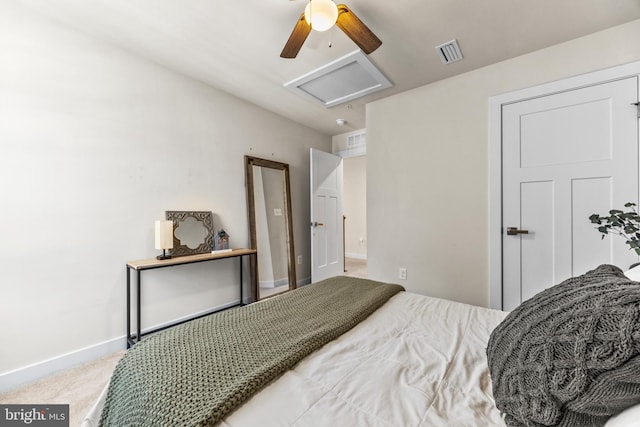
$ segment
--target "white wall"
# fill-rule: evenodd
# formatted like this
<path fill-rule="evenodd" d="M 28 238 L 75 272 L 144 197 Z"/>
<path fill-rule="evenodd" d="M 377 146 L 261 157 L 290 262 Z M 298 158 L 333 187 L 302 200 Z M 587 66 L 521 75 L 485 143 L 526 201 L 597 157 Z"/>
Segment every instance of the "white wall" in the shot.
<path fill-rule="evenodd" d="M 368 276 L 373 279 L 402 283 L 410 291 L 484 306 L 488 304 L 488 98 L 494 95 L 640 59 L 640 19 L 614 28 L 435 83 L 369 104 L 367 108 L 367 163 Z M 398 280 L 398 267 L 407 267 L 407 282 Z M 395 236 L 393 244 L 389 245 L 389 235 Z"/>
<path fill-rule="evenodd" d="M 158 253 L 153 247 L 153 220 L 164 218 L 164 210 L 213 210 L 215 227 L 228 231 L 232 247 L 248 246 L 248 240 L 243 155 L 248 154 L 290 163 L 296 253 L 303 256 L 303 265 L 298 266 L 298 281 L 310 277 L 308 225 L 309 213 L 308 148 L 331 150 L 331 138 L 109 45 L 60 26 L 11 2 L 0 2 L 0 179 L 2 183 L 0 224 L 0 384 L 13 370 L 103 343 L 121 343 L 125 332 L 125 262 L 132 260 L 150 258 Z M 149 271 L 143 275 L 144 327 L 238 300 L 238 260 L 224 261 Z"/>

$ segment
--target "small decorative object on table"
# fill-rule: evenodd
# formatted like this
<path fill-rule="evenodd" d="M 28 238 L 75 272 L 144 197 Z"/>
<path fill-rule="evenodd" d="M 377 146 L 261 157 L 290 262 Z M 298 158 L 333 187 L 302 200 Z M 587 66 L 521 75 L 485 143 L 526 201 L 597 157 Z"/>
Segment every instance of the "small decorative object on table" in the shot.
<path fill-rule="evenodd" d="M 214 237 L 214 245 L 212 253 L 225 252 L 232 251 L 229 248 L 229 236 L 224 229 L 219 229 L 216 233 Z"/>
<path fill-rule="evenodd" d="M 199 254 L 209 253 L 213 245 L 213 240 L 214 230 L 212 216 L 212 212 L 208 211 L 165 211 L 166 219 L 173 222 L 173 247 L 170 254 L 175 257 Z"/>

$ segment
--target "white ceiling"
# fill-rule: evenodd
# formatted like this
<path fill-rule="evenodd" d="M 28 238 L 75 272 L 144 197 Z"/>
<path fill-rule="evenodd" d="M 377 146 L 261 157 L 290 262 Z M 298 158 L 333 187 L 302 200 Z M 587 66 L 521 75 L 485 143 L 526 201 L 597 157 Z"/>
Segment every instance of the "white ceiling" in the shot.
<path fill-rule="evenodd" d="M 356 45 L 336 27 L 324 33 L 313 31 L 295 59 L 281 59 L 279 55 L 296 21 L 306 5 L 306 0 L 19 0 L 30 7 L 63 23 L 111 43 L 329 135 L 334 135 L 365 127 L 365 103 L 384 97 L 640 18 L 640 0 L 342 0 L 384 43 L 368 57 L 394 83 L 391 88 L 342 105 L 327 109 L 284 88 L 285 83 L 357 49 Z M 454 38 L 458 40 L 465 59 L 443 66 L 434 47 Z M 334 123 L 337 118 L 343 118 L 348 123 L 340 128 Z"/>

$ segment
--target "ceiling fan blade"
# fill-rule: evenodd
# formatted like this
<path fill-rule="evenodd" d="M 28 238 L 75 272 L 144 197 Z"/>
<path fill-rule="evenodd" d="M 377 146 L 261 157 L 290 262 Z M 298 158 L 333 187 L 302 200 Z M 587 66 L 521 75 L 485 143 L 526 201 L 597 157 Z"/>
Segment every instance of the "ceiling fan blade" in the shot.
<path fill-rule="evenodd" d="M 311 31 L 311 26 L 306 22 L 304 12 L 303 12 L 297 22 L 291 34 L 280 55 L 283 58 L 295 58 L 302 46 Z"/>
<path fill-rule="evenodd" d="M 339 13 L 336 24 L 346 35 L 350 38 L 367 54 L 369 54 L 377 49 L 383 43 L 345 4 L 340 4 L 338 7 Z"/>

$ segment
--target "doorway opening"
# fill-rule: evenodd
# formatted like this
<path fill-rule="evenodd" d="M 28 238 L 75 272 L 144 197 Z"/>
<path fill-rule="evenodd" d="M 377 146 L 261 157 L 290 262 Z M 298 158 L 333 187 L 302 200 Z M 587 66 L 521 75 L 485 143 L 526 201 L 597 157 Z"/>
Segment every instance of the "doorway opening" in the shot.
<path fill-rule="evenodd" d="M 343 187 L 344 237 L 345 271 L 345 275 L 353 277 L 367 278 L 367 239 L 366 194 L 366 155 L 359 155 L 351 157 L 343 157 Z"/>

